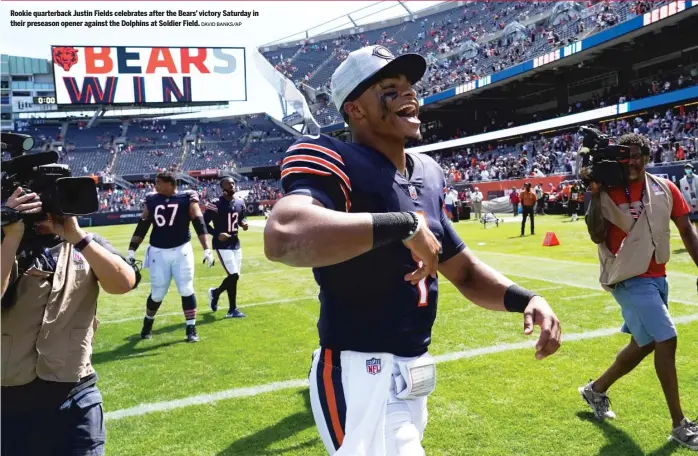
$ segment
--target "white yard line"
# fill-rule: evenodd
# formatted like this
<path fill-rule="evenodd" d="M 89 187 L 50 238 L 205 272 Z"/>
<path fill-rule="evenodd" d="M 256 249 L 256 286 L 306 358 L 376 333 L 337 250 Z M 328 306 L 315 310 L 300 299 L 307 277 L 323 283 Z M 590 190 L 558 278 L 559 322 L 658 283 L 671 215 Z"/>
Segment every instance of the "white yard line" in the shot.
<path fill-rule="evenodd" d="M 538 292 L 548 291 L 561 289 L 565 287 L 559 286 L 552 286 L 550 287 L 536 288 L 535 291 Z"/>
<path fill-rule="evenodd" d="M 305 379 L 300 380 L 292 380 L 273 383 L 245 388 L 232 389 L 213 393 L 198 395 L 171 401 L 167 401 L 148 404 L 142 404 L 136 407 L 109 412 L 105 413 L 105 420 L 116 420 L 133 416 L 141 416 L 149 413 L 167 411 L 184 407 L 211 403 L 226 399 L 255 396 L 263 393 L 295 388 L 307 387 L 309 382 Z"/>
<path fill-rule="evenodd" d="M 605 293 L 598 282 L 599 272 L 599 264 L 586 263 L 537 257 L 529 257 L 521 255 L 474 250 L 480 259 L 492 267 L 507 275 L 545 282 L 558 285 L 576 287 Z M 698 306 L 695 277 L 688 274 L 668 271 L 669 287 L 669 302 L 693 306 Z"/>
<path fill-rule="evenodd" d="M 256 396 L 265 393 L 288 389 L 308 387 L 308 379 L 297 379 L 241 388 L 235 388 L 218 392 L 198 395 L 169 401 L 165 401 L 147 404 L 141 404 L 137 406 L 105 413 L 105 420 L 117 420 L 129 417 L 146 415 L 155 412 L 168 411 L 185 407 L 208 404 L 227 399 Z M 532 338 L 524 342 L 501 344 L 456 352 L 435 356 L 436 362 L 447 362 L 479 356 L 535 347 L 536 339 Z M 585 340 L 610 336 L 619 333 L 619 329 L 616 327 L 563 335 L 563 341 L 568 342 Z M 698 314 L 674 318 L 675 324 L 683 324 L 698 321 Z"/>
<path fill-rule="evenodd" d="M 317 299 L 317 295 L 308 295 L 308 296 L 296 298 L 274 300 L 250 303 L 236 306 L 239 308 L 244 308 L 277 304 L 282 304 L 295 302 L 313 299 Z M 126 322 L 140 320 L 143 318 L 143 314 L 139 316 L 131 317 L 120 319 L 100 321 L 100 325 L 107 324 L 121 323 Z M 169 312 L 167 313 L 160 313 L 155 317 L 161 317 L 177 315 L 182 315 L 182 312 Z"/>
<path fill-rule="evenodd" d="M 570 300 L 583 299 L 593 297 L 602 297 L 605 292 L 601 291 L 598 291 L 600 292 L 570 296 L 559 298 L 559 300 Z M 609 295 L 604 297 L 611 297 L 610 293 Z"/>

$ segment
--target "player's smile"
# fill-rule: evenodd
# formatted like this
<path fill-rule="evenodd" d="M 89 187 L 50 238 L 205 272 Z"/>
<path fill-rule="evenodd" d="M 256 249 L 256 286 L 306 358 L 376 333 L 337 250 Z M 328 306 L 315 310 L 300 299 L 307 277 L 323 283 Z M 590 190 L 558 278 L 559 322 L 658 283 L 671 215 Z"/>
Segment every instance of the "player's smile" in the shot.
<path fill-rule="evenodd" d="M 406 94 L 405 91 L 405 79 L 401 78 L 396 85 L 391 80 L 385 87 L 381 87 L 384 91 L 379 94 L 380 106 L 383 114 L 381 119 L 388 121 L 387 117 L 391 112 L 393 116 L 395 124 L 404 137 L 413 138 L 421 136 L 419 130 L 421 123 L 418 118 L 419 108 L 419 104 L 415 97 L 413 90 L 410 85 Z"/>
<path fill-rule="evenodd" d="M 417 100 L 413 99 L 408 101 L 397 104 L 398 109 L 393 112 L 397 125 L 399 125 L 400 130 L 405 137 L 410 138 L 420 137 L 420 127 L 421 123 L 418 117 L 419 106 Z"/>
<path fill-rule="evenodd" d="M 418 110 L 419 106 L 415 99 L 403 105 L 395 111 L 395 115 L 399 118 L 401 122 L 405 122 L 405 123 L 419 126 L 421 123 L 417 116 L 418 116 Z"/>

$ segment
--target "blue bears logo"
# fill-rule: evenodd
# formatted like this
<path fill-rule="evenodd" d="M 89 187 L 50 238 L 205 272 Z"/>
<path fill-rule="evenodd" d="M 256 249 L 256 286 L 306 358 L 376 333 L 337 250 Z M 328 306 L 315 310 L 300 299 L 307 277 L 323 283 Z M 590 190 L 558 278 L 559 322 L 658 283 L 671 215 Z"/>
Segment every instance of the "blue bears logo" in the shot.
<path fill-rule="evenodd" d="M 368 373 L 372 375 L 376 375 L 380 373 L 381 371 L 381 360 L 376 358 L 372 358 L 368 360 L 366 360 L 366 368 Z"/>

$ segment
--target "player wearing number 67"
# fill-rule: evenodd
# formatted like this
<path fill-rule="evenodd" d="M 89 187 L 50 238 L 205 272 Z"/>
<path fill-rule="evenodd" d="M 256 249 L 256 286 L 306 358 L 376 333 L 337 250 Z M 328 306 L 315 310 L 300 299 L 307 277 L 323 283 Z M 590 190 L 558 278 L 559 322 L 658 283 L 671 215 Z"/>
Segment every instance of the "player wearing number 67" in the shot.
<path fill-rule="evenodd" d="M 186 338 L 188 342 L 198 342 L 199 338 L 196 329 L 196 299 L 194 291 L 194 254 L 190 242 L 191 236 L 189 226 L 190 220 L 194 227 L 204 251 L 204 263 L 211 268 L 215 262 L 207 238 L 207 230 L 199 204 L 199 197 L 194 190 L 177 191 L 177 183 L 173 173 L 166 172 L 156 175 L 156 192 L 146 195 L 142 216 L 135 230 L 129 247 L 128 256 L 129 260 L 133 260 L 137 249 L 145 237 L 152 223 L 153 227 L 150 237 L 150 244 L 144 257 L 144 268 L 150 268 L 151 292 L 146 303 L 146 311 L 141 332 L 142 339 L 150 339 L 155 316 L 168 290 L 173 277 L 181 298 L 186 324 Z"/>
<path fill-rule="evenodd" d="M 216 251 L 227 274 L 219 287 L 209 289 L 209 302 L 212 312 L 217 311 L 219 298 L 223 292 L 227 292 L 229 303 L 229 309 L 225 318 L 241 318 L 246 316 L 236 308 L 237 284 L 241 271 L 242 251 L 238 234 L 240 228 L 247 230 L 248 226 L 245 214 L 245 205 L 243 201 L 234 197 L 235 190 L 235 181 L 227 176 L 220 181 L 222 196 L 206 204 L 205 218 L 209 232 L 212 236 L 213 246 Z"/>
<path fill-rule="evenodd" d="M 281 180 L 286 195 L 274 206 L 264 232 L 265 254 L 269 259 L 298 267 L 311 267 L 320 288 L 319 349 L 314 352 L 310 373 L 310 394 L 315 423 L 330 455 L 425 455 L 421 443 L 427 420 L 427 396 L 435 389 L 436 367 L 428 351 L 437 308 L 437 272 L 454 284 L 466 299 L 489 310 L 523 313 L 524 334 L 532 334 L 534 324 L 542 327 L 535 358 L 542 359 L 559 349 L 561 333 L 558 319 L 544 298 L 524 289 L 477 259 L 455 232 L 443 210 L 444 172 L 430 156 L 404 152 L 405 139 L 420 138 L 419 106 L 413 86 L 423 75 L 427 64 L 419 54 L 405 54 L 396 58 L 383 46 L 372 46 L 353 51 L 334 73 L 331 82 L 333 101 L 351 129 L 353 143 L 345 143 L 327 136 L 303 137 L 289 148 L 282 163 Z"/>

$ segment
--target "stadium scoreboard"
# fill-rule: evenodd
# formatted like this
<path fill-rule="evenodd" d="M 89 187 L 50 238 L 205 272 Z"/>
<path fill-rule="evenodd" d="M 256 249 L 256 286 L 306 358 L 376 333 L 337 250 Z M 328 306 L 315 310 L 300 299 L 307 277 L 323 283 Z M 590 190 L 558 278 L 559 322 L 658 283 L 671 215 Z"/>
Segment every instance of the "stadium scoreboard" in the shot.
<path fill-rule="evenodd" d="M 247 100 L 245 48 L 160 47 L 124 46 L 111 47 L 61 46 L 51 46 L 55 90 L 55 103 L 59 105 L 74 105 L 170 103 L 203 103 Z"/>

